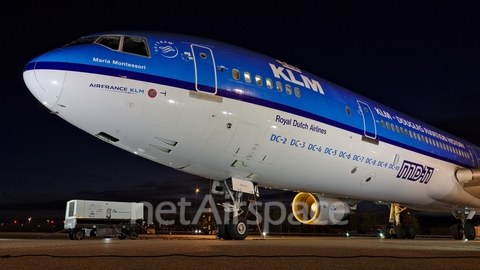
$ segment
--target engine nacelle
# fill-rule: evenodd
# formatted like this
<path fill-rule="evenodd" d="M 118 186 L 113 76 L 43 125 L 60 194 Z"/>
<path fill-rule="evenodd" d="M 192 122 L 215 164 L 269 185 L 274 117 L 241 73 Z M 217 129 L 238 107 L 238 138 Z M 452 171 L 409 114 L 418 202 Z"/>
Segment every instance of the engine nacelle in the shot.
<path fill-rule="evenodd" d="M 343 220 L 350 215 L 350 206 L 345 202 L 340 199 L 331 197 L 325 197 L 318 194 L 306 193 L 300 192 L 295 197 L 292 204 L 293 213 L 296 219 L 302 223 L 316 225 L 343 225 L 348 224 L 348 220 Z"/>
<path fill-rule="evenodd" d="M 480 169 L 460 169 L 455 172 L 455 176 L 461 185 L 475 180 L 480 180 Z"/>

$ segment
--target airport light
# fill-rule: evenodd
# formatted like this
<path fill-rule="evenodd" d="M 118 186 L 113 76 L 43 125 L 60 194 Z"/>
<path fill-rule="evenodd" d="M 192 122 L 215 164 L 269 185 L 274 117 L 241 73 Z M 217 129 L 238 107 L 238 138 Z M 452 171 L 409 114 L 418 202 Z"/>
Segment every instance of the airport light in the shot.
<path fill-rule="evenodd" d="M 200 191 L 200 189 L 198 188 L 196 188 L 195 191 L 196 196 L 195 207 L 198 207 L 198 194 Z"/>
<path fill-rule="evenodd" d="M 29 225 L 30 225 L 32 218 L 33 217 L 29 217 L 28 219 Z"/>

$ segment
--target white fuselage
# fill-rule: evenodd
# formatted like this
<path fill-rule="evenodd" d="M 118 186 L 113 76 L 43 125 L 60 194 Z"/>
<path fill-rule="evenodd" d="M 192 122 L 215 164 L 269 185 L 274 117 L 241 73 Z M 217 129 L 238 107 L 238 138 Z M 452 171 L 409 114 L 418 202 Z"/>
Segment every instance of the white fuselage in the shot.
<path fill-rule="evenodd" d="M 336 197 L 363 200 L 393 202 L 419 209 L 448 210 L 465 207 L 480 208 L 480 200 L 465 192 L 452 173 L 459 166 L 379 141 L 379 145 L 363 141 L 361 135 L 296 115 L 232 99 L 156 84 L 96 74 L 66 71 L 63 87 L 58 92 L 58 100 L 53 99 L 47 106 L 65 120 L 93 135 L 104 132 L 121 140 L 111 144 L 158 163 L 189 173 L 213 179 L 225 179 L 232 177 L 250 180 L 262 186 L 280 189 L 317 193 Z M 410 160 L 435 169 L 427 183 L 397 178 L 404 160 Z M 98 85 L 123 85 L 128 88 L 139 89 L 155 89 L 158 94 L 156 98 L 150 98 L 147 94 L 139 95 L 103 89 Z M 25 80 L 30 89 L 35 88 L 36 80 L 44 73 L 46 77 L 57 70 L 31 70 L 24 73 Z M 320 128 L 312 130 L 311 126 Z"/>

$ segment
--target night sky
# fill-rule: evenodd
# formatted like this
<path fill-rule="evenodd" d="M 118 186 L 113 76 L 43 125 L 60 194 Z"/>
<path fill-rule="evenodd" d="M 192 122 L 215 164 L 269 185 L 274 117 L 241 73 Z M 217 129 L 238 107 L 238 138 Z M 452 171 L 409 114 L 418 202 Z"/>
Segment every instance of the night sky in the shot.
<path fill-rule="evenodd" d="M 195 198 L 195 188 L 200 188 L 202 194 L 208 193 L 209 181 L 195 176 L 184 174 L 146 160 L 107 144 L 53 115 L 34 98 L 23 82 L 22 71 L 27 62 L 37 56 L 87 34 L 115 30 L 142 30 L 180 33 L 210 38 L 250 49 L 284 61 L 474 143 L 480 146 L 480 2 L 474 1 L 221 1 L 214 5 L 175 0 L 177 1 L 132 1 L 127 5 L 117 1 L 110 4 L 37 1 L 26 4 L 3 1 L 1 5 L 2 33 L 2 78 L 0 190 L 0 222 L 28 219 L 62 218 L 66 201 L 76 199 L 158 202 L 183 197 Z"/>

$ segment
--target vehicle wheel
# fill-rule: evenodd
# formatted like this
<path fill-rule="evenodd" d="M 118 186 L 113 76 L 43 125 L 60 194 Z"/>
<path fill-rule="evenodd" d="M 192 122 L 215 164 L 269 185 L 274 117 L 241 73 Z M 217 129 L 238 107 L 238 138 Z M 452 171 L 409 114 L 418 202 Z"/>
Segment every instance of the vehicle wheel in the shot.
<path fill-rule="evenodd" d="M 220 224 L 218 230 L 218 237 L 225 240 L 232 240 L 232 238 L 229 233 L 228 231 L 229 225 L 227 224 Z"/>
<path fill-rule="evenodd" d="M 454 224 L 451 228 L 451 233 L 454 239 L 457 240 L 461 240 L 463 237 L 463 235 L 460 224 Z"/>
<path fill-rule="evenodd" d="M 71 240 L 75 240 L 73 231 L 69 231 L 71 232 L 68 232 L 68 238 Z"/>
<path fill-rule="evenodd" d="M 74 231 L 73 234 L 73 238 L 76 240 L 82 240 L 84 238 L 85 234 L 85 232 L 83 230 L 79 229 L 78 229 Z"/>
<path fill-rule="evenodd" d="M 406 237 L 409 239 L 414 239 L 416 237 L 416 233 L 415 228 L 411 225 L 407 225 L 406 228 Z"/>
<path fill-rule="evenodd" d="M 467 223 L 466 225 L 465 223 L 464 230 L 465 238 L 469 240 L 475 240 L 476 236 L 475 226 L 474 228 L 473 224 Z"/>
<path fill-rule="evenodd" d="M 130 238 L 132 239 L 136 239 L 138 237 L 138 233 L 135 231 L 131 231 L 130 234 Z"/>
<path fill-rule="evenodd" d="M 228 231 L 228 232 L 232 239 L 237 240 L 243 240 L 247 237 L 248 233 L 248 225 L 246 219 L 243 217 L 239 217 L 235 219 L 233 219 L 229 222 Z"/>
<path fill-rule="evenodd" d="M 381 231 L 383 235 L 386 239 L 390 239 L 392 236 L 391 232 L 390 228 L 391 230 L 391 225 L 389 224 L 385 224 L 384 226 L 383 224 Z"/>
<path fill-rule="evenodd" d="M 121 235 L 118 236 L 118 238 L 122 240 L 127 238 L 126 237 L 126 236 L 123 232 L 119 234 Z"/>
<path fill-rule="evenodd" d="M 399 239 L 405 239 L 406 237 L 407 232 L 405 227 L 401 224 L 400 224 L 396 226 L 395 229 L 396 238 Z"/>

